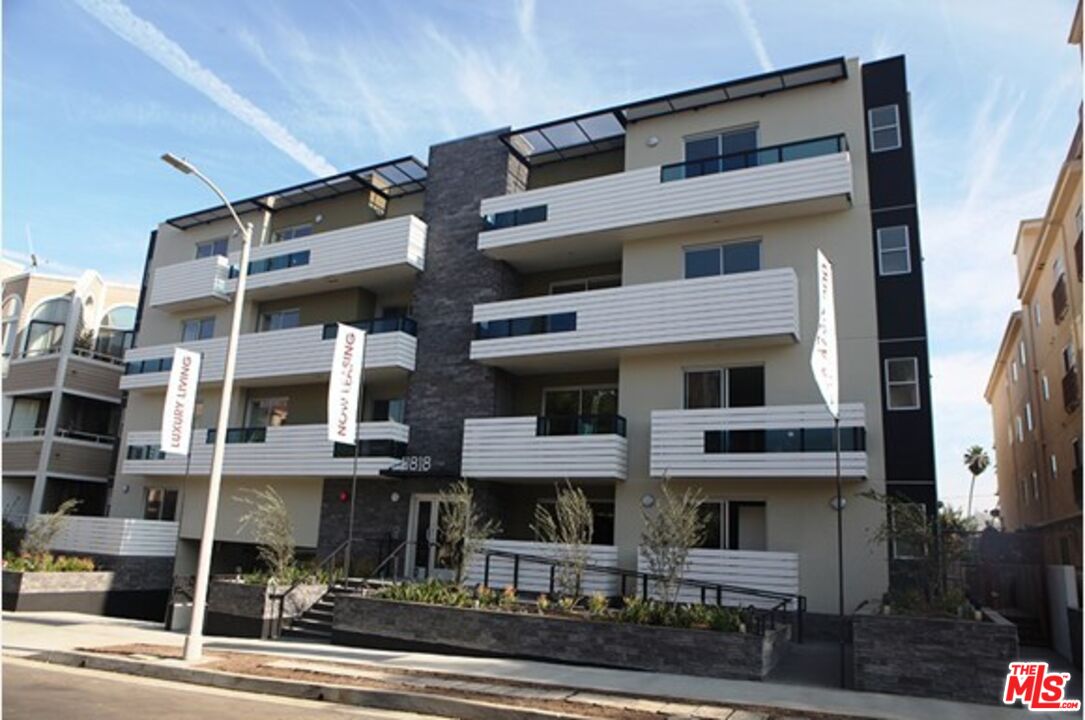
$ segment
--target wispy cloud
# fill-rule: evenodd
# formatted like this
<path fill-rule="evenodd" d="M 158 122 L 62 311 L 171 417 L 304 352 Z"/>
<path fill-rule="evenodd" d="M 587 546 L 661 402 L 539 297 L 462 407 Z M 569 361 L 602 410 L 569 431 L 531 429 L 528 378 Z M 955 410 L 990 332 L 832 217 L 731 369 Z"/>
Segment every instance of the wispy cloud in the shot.
<path fill-rule="evenodd" d="M 153 24 L 137 16 L 125 5 L 117 0 L 75 0 L 81 7 L 108 28 L 164 67 L 175 76 L 191 86 L 258 133 L 269 142 L 315 175 L 328 175 L 336 172 L 333 165 L 293 135 L 282 125 L 185 52 L 183 48 L 164 34 Z"/>
<path fill-rule="evenodd" d="M 771 71 L 775 67 L 769 56 L 761 34 L 754 20 L 750 9 L 747 0 L 731 0 L 732 7 L 746 37 L 753 49 L 761 67 L 766 72 Z"/>

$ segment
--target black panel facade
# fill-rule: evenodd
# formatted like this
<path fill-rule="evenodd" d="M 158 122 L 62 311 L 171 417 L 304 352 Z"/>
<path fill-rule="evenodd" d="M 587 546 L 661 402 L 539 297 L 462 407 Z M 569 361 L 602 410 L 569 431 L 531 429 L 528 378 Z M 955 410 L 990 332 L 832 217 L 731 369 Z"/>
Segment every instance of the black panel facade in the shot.
<path fill-rule="evenodd" d="M 862 71 L 869 189 L 873 235 L 878 332 L 880 346 L 887 491 L 925 504 L 929 512 L 935 512 L 937 500 L 930 388 L 930 375 L 920 236 L 916 198 L 915 167 L 904 57 L 896 57 L 864 65 Z M 889 408 L 886 380 L 886 359 L 915 357 L 918 367 L 919 409 L 895 410 Z M 878 230 L 907 227 L 910 271 L 883 275 L 880 265 Z M 871 139 L 871 109 L 896 106 L 898 110 L 900 147 L 874 152 Z"/>

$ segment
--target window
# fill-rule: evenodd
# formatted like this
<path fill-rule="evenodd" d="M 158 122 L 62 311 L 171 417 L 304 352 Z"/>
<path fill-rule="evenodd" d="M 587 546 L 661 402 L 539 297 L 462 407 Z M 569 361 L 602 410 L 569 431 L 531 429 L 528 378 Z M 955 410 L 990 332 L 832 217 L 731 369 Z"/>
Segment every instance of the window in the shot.
<path fill-rule="evenodd" d="M 25 437 L 37 435 L 41 432 L 45 424 L 48 407 L 48 403 L 41 399 L 32 397 L 15 397 L 11 403 L 11 407 L 6 435 L 10 437 Z"/>
<path fill-rule="evenodd" d="M 1015 418 L 1016 435 L 1018 442 L 1023 442 L 1024 436 L 1022 420 L 1019 414 Z"/>
<path fill-rule="evenodd" d="M 894 150 L 902 146 L 898 105 L 894 104 L 870 109 L 868 113 L 871 152 L 880 152 Z"/>
<path fill-rule="evenodd" d="M 1052 297 L 1053 313 L 1054 319 L 1057 324 L 1061 322 L 1069 309 L 1069 302 L 1067 286 L 1062 257 L 1056 257 L 1053 263 L 1054 285 L 1051 295 Z"/>
<path fill-rule="evenodd" d="M 761 240 L 746 241 L 732 242 L 719 245 L 685 248 L 685 277 L 689 279 L 701 277 L 756 271 L 761 269 Z"/>
<path fill-rule="evenodd" d="M 26 329 L 25 354 L 29 356 L 48 354 L 59 350 L 62 342 L 65 328 L 71 306 L 71 300 L 67 297 L 58 297 L 40 303 L 31 314 L 31 319 Z"/>
<path fill-rule="evenodd" d="M 886 393 L 888 410 L 912 410 L 920 408 L 920 394 L 917 358 L 891 358 L 885 360 Z"/>
<path fill-rule="evenodd" d="M 247 272 L 251 275 L 308 265 L 310 262 L 311 254 L 309 250 L 305 250 L 251 261 Z M 232 266 L 229 275 L 231 279 L 239 276 L 239 268 Z"/>
<path fill-rule="evenodd" d="M 175 520 L 178 501 L 178 491 L 164 488 L 144 488 L 144 520 L 153 520 L 171 521 Z"/>
<path fill-rule="evenodd" d="M 1038 474 L 1034 469 L 1031 473 L 1032 489 L 1033 499 L 1038 500 L 1040 495 L 1039 489 L 1038 478 Z"/>
<path fill-rule="evenodd" d="M 182 321 L 181 342 L 189 342 L 208 339 L 214 336 L 215 317 L 208 317 L 206 318 L 191 319 Z"/>
<path fill-rule="evenodd" d="M 547 221 L 548 209 L 547 205 L 541 205 L 493 213 L 483 217 L 484 230 L 496 230 Z"/>
<path fill-rule="evenodd" d="M 684 379 L 685 409 L 733 407 L 750 407 L 763 406 L 765 402 L 764 368 L 759 366 L 686 371 Z"/>
<path fill-rule="evenodd" d="M 617 287 L 621 286 L 621 278 L 619 274 L 563 281 L 555 281 L 550 284 L 550 294 L 564 294 L 568 293 Z"/>
<path fill-rule="evenodd" d="M 1062 355 L 1064 370 L 1066 373 L 1070 373 L 1074 371 L 1076 366 L 1076 359 L 1072 344 L 1068 344 L 1063 348 Z"/>
<path fill-rule="evenodd" d="M 889 505 L 888 512 L 889 525 L 894 537 L 890 542 L 890 554 L 893 559 L 915 559 L 925 557 L 926 549 L 917 538 L 909 538 L 911 526 L 917 531 L 921 529 L 921 525 L 927 522 L 926 505 L 921 503 L 896 502 Z"/>
<path fill-rule="evenodd" d="M 1018 354 L 1022 368 L 1027 368 L 1026 351 L 1025 344 L 1022 339 L 1019 343 L 1019 350 Z"/>
<path fill-rule="evenodd" d="M 275 243 L 283 242 L 308 236 L 312 234 L 314 227 L 312 223 L 305 223 L 283 228 L 273 232 L 270 242 Z"/>
<path fill-rule="evenodd" d="M 876 229 L 879 259 L 879 274 L 883 276 L 911 273 L 910 259 L 909 232 L 908 226 L 903 225 Z"/>
<path fill-rule="evenodd" d="M 756 164 L 756 154 L 750 155 L 745 154 L 757 149 L 758 145 L 757 135 L 758 129 L 756 125 L 742 128 L 720 132 L 707 136 L 692 137 L 685 140 L 685 177 L 693 177 L 746 167 Z"/>
<path fill-rule="evenodd" d="M 211 240 L 196 243 L 196 259 L 214 256 L 227 256 L 228 240 L 227 236 Z"/>
<path fill-rule="evenodd" d="M 1032 432 L 1034 429 L 1032 411 L 1030 402 L 1026 402 L 1025 408 L 1026 414 L 1026 423 L 1028 431 Z"/>
<path fill-rule="evenodd" d="M 286 424 L 289 408 L 289 397 L 279 397 L 257 398 L 250 401 L 246 426 L 251 428 L 260 427 L 276 427 Z"/>
<path fill-rule="evenodd" d="M 1050 465 L 1052 478 L 1057 478 L 1058 471 L 1058 467 L 1057 458 L 1055 454 L 1050 454 Z"/>
<path fill-rule="evenodd" d="M 1033 313 L 1035 325 L 1040 328 L 1042 321 L 1041 304 L 1037 302 L 1033 304 Z"/>
<path fill-rule="evenodd" d="M 259 332 L 273 331 L 292 328 L 300 326 L 300 310 L 295 308 L 293 309 L 265 312 L 261 314 Z"/>
<path fill-rule="evenodd" d="M 705 533 L 700 548 L 705 549 L 754 550 L 761 551 L 767 549 L 766 503 L 762 501 L 708 501 L 701 504 L 700 512 L 705 523 Z"/>
<path fill-rule="evenodd" d="M 549 417 L 566 417 L 612 415 L 618 412 L 618 390 L 616 386 L 600 386 L 596 387 L 584 386 L 586 387 L 554 388 L 544 390 L 542 399 L 543 415 Z"/>
<path fill-rule="evenodd" d="M 1019 378 L 1019 373 L 1018 364 L 1016 360 L 1011 361 L 1011 375 L 1012 381 L 1016 383 Z"/>
<path fill-rule="evenodd" d="M 589 498 L 588 503 L 592 513 L 592 524 L 593 528 L 591 545 L 614 545 L 614 529 L 615 505 L 612 500 L 600 500 Z M 537 501 L 537 505 L 547 509 L 553 514 L 556 502 L 553 498 L 544 498 Z"/>
<path fill-rule="evenodd" d="M 1041 377 L 1042 394 L 1045 401 L 1050 400 L 1050 391 L 1049 382 L 1045 373 Z"/>
<path fill-rule="evenodd" d="M 1011 423 L 1007 425 L 1008 433 L 1008 437 L 1009 445 L 1012 446 L 1013 442 L 1013 424 Z"/>
<path fill-rule="evenodd" d="M 405 415 L 405 402 L 404 398 L 392 398 L 394 399 L 375 400 L 373 404 L 373 421 L 391 421 L 403 423 Z"/>

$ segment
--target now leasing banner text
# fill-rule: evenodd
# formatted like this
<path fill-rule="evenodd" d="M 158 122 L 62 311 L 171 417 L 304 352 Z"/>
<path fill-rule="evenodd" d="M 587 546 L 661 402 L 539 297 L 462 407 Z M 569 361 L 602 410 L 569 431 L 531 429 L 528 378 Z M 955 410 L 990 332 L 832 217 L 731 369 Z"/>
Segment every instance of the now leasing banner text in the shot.
<path fill-rule="evenodd" d="M 163 452 L 172 454 L 189 455 L 192 421 L 195 406 L 202 356 L 198 353 L 175 347 L 173 362 L 163 410 L 161 429 L 160 447 Z"/>
<path fill-rule="evenodd" d="M 334 442 L 354 445 L 356 441 L 357 411 L 360 391 L 363 380 L 362 371 L 366 332 L 348 325 L 339 324 L 335 345 L 330 378 L 327 404 L 328 432 L 328 439 Z"/>

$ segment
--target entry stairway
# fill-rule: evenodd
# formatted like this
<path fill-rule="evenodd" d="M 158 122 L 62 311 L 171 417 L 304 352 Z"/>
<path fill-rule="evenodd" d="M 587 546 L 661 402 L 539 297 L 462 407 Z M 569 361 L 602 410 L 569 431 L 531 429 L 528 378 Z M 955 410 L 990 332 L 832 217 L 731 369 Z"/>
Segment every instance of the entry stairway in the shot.
<path fill-rule="evenodd" d="M 295 639 L 310 642 L 330 642 L 331 640 L 335 601 L 339 595 L 354 594 L 367 589 L 372 589 L 385 585 L 387 581 L 359 578 L 348 578 L 335 582 L 318 601 L 302 614 L 292 619 L 286 620 L 280 636 L 285 639 Z"/>

